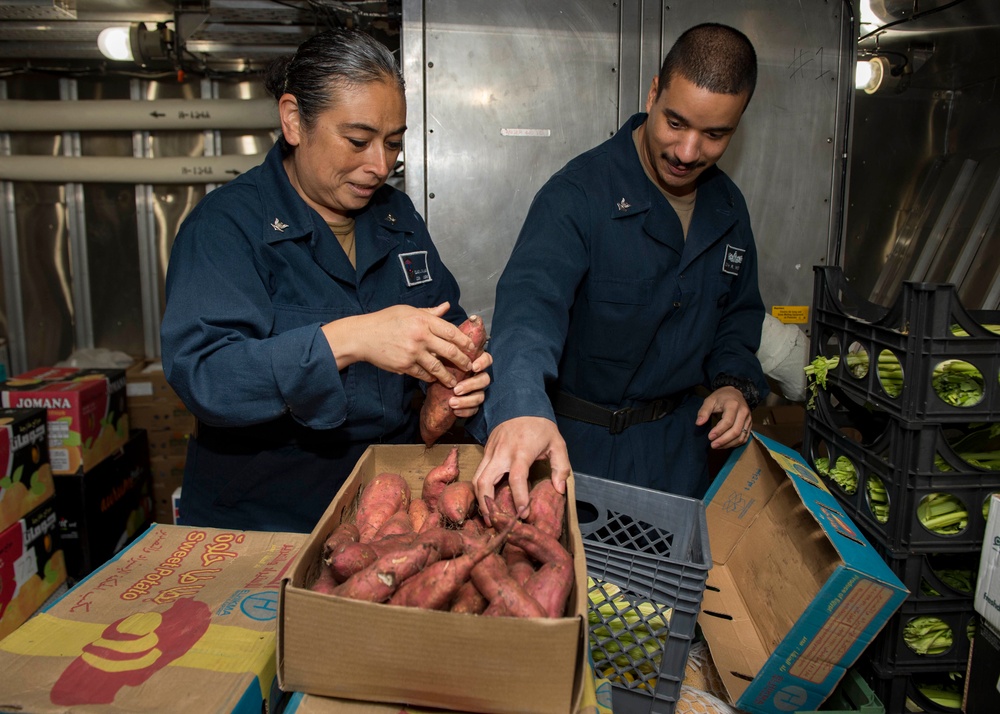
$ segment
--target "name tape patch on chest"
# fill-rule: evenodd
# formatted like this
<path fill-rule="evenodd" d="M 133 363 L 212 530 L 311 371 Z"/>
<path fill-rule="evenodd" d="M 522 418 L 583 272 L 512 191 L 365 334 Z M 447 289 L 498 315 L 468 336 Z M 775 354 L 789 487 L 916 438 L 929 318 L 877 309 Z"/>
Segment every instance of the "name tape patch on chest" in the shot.
<path fill-rule="evenodd" d="M 727 244 L 725 254 L 722 270 L 725 274 L 738 275 L 743 264 L 745 249 L 737 248 Z"/>
<path fill-rule="evenodd" d="M 402 267 L 407 286 L 411 287 L 431 282 L 432 278 L 429 271 L 427 255 L 427 251 L 415 251 L 417 252 L 403 253 L 398 256 Z"/>

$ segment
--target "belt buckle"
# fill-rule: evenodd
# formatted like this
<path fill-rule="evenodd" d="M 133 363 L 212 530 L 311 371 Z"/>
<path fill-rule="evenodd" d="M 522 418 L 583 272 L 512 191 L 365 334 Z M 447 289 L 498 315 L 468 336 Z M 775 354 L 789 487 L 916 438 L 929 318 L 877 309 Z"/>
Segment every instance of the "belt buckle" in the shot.
<path fill-rule="evenodd" d="M 613 435 L 621 433 L 626 428 L 629 426 L 628 418 L 633 409 L 627 407 L 625 408 L 619 409 L 612 413 L 609 425 L 609 432 Z"/>
<path fill-rule="evenodd" d="M 658 420 L 666 416 L 668 412 L 668 408 L 669 404 L 667 399 L 657 399 L 652 404 L 652 421 Z"/>

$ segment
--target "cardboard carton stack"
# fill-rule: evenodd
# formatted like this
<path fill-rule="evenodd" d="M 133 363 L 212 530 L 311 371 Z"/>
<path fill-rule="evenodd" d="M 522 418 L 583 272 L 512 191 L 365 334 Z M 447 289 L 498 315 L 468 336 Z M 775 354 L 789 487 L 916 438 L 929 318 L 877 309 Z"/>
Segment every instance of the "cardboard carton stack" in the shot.
<path fill-rule="evenodd" d="M 1000 323 L 1000 313 L 965 310 L 952 285 L 904 282 L 898 299 L 890 307 L 877 306 L 854 294 L 839 268 L 817 267 L 814 296 L 812 357 L 835 358 L 807 414 L 803 451 L 848 514 L 857 522 L 882 558 L 905 583 L 911 594 L 863 656 L 863 669 L 887 710 L 902 711 L 908 699 L 925 712 L 953 711 L 961 706 L 962 687 L 977 620 L 973 602 L 974 585 L 986 527 L 987 509 L 991 494 L 1000 490 L 1000 472 L 987 455 L 1000 448 L 996 427 L 1000 420 L 1000 336 L 988 327 Z"/>
<path fill-rule="evenodd" d="M 0 395 L 5 406 L 40 408 L 45 415 L 48 451 L 55 488 L 54 510 L 65 560 L 66 573 L 72 581 L 81 578 L 114 554 L 148 525 L 150 514 L 149 462 L 144 431 L 131 431 L 127 407 L 125 369 L 111 369 L 63 367 L 43 367 L 16 376 L 0 385 Z"/>
<path fill-rule="evenodd" d="M 16 409 L 0 408 L 0 641 L 30 617 L 67 580 L 63 554 L 60 547 L 55 508 L 55 489 L 48 456 L 46 413 L 44 409 Z"/>
<path fill-rule="evenodd" d="M 154 499 L 154 519 L 160 523 L 174 523 L 173 494 L 182 484 L 188 441 L 195 428 L 195 420 L 193 416 L 167 382 L 160 360 L 140 360 L 127 370 L 127 403 L 133 425 L 146 430 L 149 438 L 149 449 Z"/>

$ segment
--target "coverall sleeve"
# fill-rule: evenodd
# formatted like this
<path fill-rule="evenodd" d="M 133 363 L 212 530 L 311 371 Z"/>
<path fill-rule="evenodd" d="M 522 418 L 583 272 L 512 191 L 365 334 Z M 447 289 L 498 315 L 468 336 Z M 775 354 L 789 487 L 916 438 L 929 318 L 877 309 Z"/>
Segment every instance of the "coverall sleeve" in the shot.
<path fill-rule="evenodd" d="M 252 246 L 238 218 L 225 210 L 208 217 L 197 210 L 182 227 L 173 245 L 166 280 L 166 307 L 161 326 L 163 364 L 168 380 L 194 415 L 209 424 L 220 426 L 245 426 L 272 420 L 288 412 L 304 425 L 314 428 L 333 428 L 343 423 L 346 415 L 346 396 L 334 357 L 321 330 L 322 320 L 319 315 L 314 323 L 272 334 L 276 316 L 265 284 L 257 270 Z M 208 202 L 209 211 L 217 202 Z"/>
<path fill-rule="evenodd" d="M 582 192 L 567 182 L 554 178 L 544 185 L 533 201 L 497 287 L 495 311 L 491 337 L 494 383 L 490 386 L 484 409 L 489 430 L 504 421 L 521 416 L 539 416 L 554 420 L 552 408 L 546 393 L 546 385 L 555 379 L 567 334 L 571 309 L 577 289 L 587 271 L 589 261 L 585 224 L 589 212 Z"/>

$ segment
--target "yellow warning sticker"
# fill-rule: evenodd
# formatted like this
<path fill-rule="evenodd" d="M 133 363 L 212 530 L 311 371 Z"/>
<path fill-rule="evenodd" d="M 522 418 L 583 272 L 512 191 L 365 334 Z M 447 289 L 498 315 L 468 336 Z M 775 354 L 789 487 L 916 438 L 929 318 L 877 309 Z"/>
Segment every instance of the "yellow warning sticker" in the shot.
<path fill-rule="evenodd" d="M 785 324 L 807 324 L 809 320 L 809 306 L 782 306 L 776 305 L 772 307 L 772 315 Z"/>

